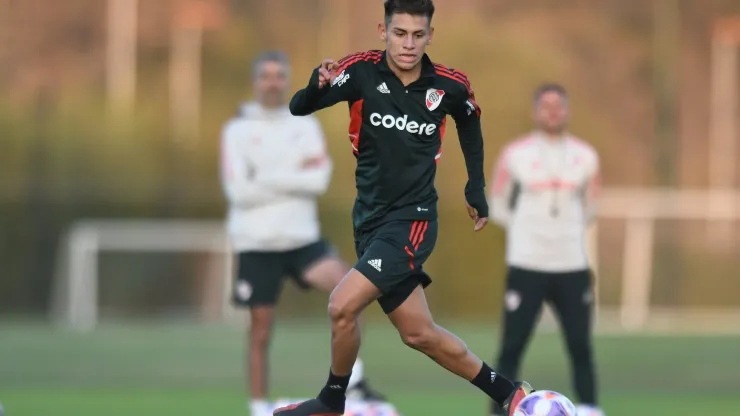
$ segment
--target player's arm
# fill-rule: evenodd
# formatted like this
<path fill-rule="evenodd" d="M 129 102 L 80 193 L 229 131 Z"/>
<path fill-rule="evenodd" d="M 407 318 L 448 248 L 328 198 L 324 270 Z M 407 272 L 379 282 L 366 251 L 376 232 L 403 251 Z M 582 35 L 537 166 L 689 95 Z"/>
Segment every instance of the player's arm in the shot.
<path fill-rule="evenodd" d="M 511 210 L 510 203 L 514 187 L 514 183 L 509 164 L 509 154 L 508 149 L 504 149 L 498 159 L 494 168 L 493 174 L 492 185 L 489 196 L 489 203 L 491 210 L 491 216 L 494 222 L 504 228 L 507 228 L 511 217 Z"/>
<path fill-rule="evenodd" d="M 254 174 L 240 146 L 240 127 L 230 122 L 223 130 L 221 141 L 221 156 L 220 165 L 222 186 L 226 197 L 229 203 L 240 208 L 251 208 L 273 202 L 282 198 L 282 195 L 263 185 L 254 181 Z"/>
<path fill-rule="evenodd" d="M 470 216 L 477 222 L 474 230 L 478 231 L 484 227 L 489 215 L 489 209 L 485 191 L 484 158 L 484 149 L 480 116 L 481 108 L 476 104 L 474 94 L 468 85 L 462 99 L 457 103 L 451 114 L 455 121 L 461 147 L 465 160 L 468 176 L 468 181 L 465 187 L 465 196 Z"/>
<path fill-rule="evenodd" d="M 289 107 L 292 114 L 298 116 L 304 116 L 344 101 L 355 101 L 359 95 L 357 87 L 357 70 L 358 64 L 348 57 L 336 62 L 330 59 L 326 59 L 312 73 L 307 86 L 295 93 L 290 102 Z"/>
<path fill-rule="evenodd" d="M 598 209 L 598 198 L 600 191 L 600 163 L 598 155 L 595 154 L 594 157 L 588 179 L 583 191 L 583 195 L 584 211 L 586 222 L 589 223 L 595 219 Z"/>
<path fill-rule="evenodd" d="M 312 196 L 317 196 L 326 192 L 330 182 L 332 170 L 332 162 L 326 150 L 323 132 L 317 120 L 311 118 L 303 140 L 304 155 L 302 163 L 293 171 L 276 171 L 267 176 L 260 176 L 258 180 L 268 186 L 282 192 Z"/>

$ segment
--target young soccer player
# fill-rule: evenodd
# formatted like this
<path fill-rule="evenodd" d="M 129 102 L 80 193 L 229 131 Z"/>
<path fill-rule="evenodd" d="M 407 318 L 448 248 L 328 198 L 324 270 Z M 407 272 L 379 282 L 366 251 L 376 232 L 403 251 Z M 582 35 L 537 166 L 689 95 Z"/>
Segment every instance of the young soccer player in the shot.
<path fill-rule="evenodd" d="M 437 163 L 440 159 L 446 116 L 450 114 L 455 121 L 466 162 L 469 180 L 465 188 L 465 201 L 476 232 L 487 224 L 488 206 L 484 189 L 483 144 L 479 109 L 467 77 L 461 72 L 433 63 L 424 51 L 434 35 L 430 24 L 435 9 L 432 0 L 387 0 L 385 4 L 385 20 L 378 28 L 381 39 L 386 43 L 386 50 L 354 54 L 337 61 L 326 59 L 314 71 L 306 88 L 297 92 L 289 104 L 292 114 L 304 116 L 343 101 L 348 102 L 350 117 L 349 138 L 357 161 L 356 184 L 358 194 L 353 212 L 357 263 L 332 293 L 329 304 L 332 332 L 332 362 L 328 380 L 316 399 L 276 410 L 274 414 L 284 416 L 340 415 L 344 413 L 346 388 L 360 345 L 360 333 L 356 322 L 362 311 L 376 299 L 407 345 L 427 355 L 440 365 L 475 385 L 512 414 L 516 406 L 532 389 L 526 382 L 513 383 L 495 372 L 471 352 L 459 338 L 434 323 L 425 298 L 424 288 L 432 282 L 422 266 L 433 250 L 437 236 L 437 195 L 434 184 Z"/>
<path fill-rule="evenodd" d="M 234 291 L 234 300 L 238 306 L 249 308 L 251 319 L 248 358 L 251 416 L 272 415 L 273 405 L 267 401 L 268 385 L 267 357 L 272 331 L 276 304 L 286 275 L 302 288 L 314 288 L 330 293 L 349 269 L 338 257 L 329 243 L 321 238 L 316 198 L 328 189 L 332 170 L 331 161 L 326 154 L 323 133 L 317 120 L 312 117 L 297 117 L 290 114 L 287 105 L 288 84 L 290 68 L 287 56 L 275 50 L 258 56 L 253 67 L 255 101 L 243 105 L 238 116 L 227 123 L 223 131 L 222 174 L 223 186 L 229 203 L 228 228 L 232 243 L 238 254 L 238 268 Z M 366 401 L 385 400 L 370 388 L 362 376 L 362 362 L 358 359 L 354 364 L 354 376 L 350 386 L 350 396 Z"/>

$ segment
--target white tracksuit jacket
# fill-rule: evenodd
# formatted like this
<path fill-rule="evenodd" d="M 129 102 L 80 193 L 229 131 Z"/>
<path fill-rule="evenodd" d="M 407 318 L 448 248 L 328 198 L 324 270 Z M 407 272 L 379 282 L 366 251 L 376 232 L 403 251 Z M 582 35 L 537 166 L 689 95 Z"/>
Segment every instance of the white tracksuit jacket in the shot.
<path fill-rule="evenodd" d="M 526 136 L 514 141 L 504 148 L 496 164 L 494 171 L 490 197 L 492 219 L 507 230 L 507 265 L 542 272 L 566 272 L 583 270 L 589 267 L 585 237 L 587 225 L 594 215 L 596 207 L 595 202 L 599 184 L 599 159 L 595 150 L 587 143 L 570 135 L 554 140 L 548 138 L 536 131 Z"/>
<path fill-rule="evenodd" d="M 227 219 L 227 228 L 235 250 L 239 252 L 252 251 L 288 251 L 320 240 L 320 227 L 318 216 L 317 197 L 327 191 L 332 171 L 332 165 L 326 151 L 323 133 L 318 120 L 312 116 L 298 117 L 291 115 L 287 107 L 269 111 L 254 102 L 243 105 L 239 116 L 229 121 L 224 127 L 222 133 L 221 177 L 223 188 L 229 204 Z"/>

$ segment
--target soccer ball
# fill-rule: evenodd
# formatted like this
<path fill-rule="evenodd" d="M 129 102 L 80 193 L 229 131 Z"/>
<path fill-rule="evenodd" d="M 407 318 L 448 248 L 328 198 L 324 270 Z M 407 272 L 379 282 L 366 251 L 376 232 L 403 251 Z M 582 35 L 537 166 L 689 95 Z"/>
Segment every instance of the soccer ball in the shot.
<path fill-rule="evenodd" d="M 576 416 L 576 409 L 573 403 L 565 396 L 559 393 L 552 391 L 542 390 L 544 391 L 535 391 L 523 399 L 518 405 L 514 414 L 516 416 Z"/>

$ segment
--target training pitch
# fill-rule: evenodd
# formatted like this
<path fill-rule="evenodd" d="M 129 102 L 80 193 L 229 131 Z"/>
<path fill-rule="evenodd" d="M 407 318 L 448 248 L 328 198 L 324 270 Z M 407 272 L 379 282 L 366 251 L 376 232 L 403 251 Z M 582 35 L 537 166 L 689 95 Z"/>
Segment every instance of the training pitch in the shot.
<path fill-rule="evenodd" d="M 166 324 L 128 326 L 105 325 L 90 334 L 77 334 L 33 324 L 0 324 L 0 400 L 7 416 L 149 416 L 246 415 L 243 373 L 243 333 L 233 327 Z M 680 416 L 736 414 L 740 401 L 740 337 L 720 336 L 610 336 L 598 336 L 595 344 L 604 408 L 609 416 Z M 404 416 L 427 415 L 485 415 L 486 402 L 474 387 L 447 374 L 426 357 L 405 347 L 389 324 L 374 323 L 365 329 L 362 353 L 370 381 L 388 395 Z M 304 397 L 315 394 L 324 382 L 328 369 L 328 329 L 322 321 L 280 323 L 272 345 L 273 395 Z M 539 333 L 533 340 L 524 367 L 524 375 L 534 386 L 571 394 L 569 369 L 560 335 Z M 474 351 L 489 361 L 494 351 L 497 332 L 494 327 L 446 322 L 445 326 L 459 334 Z"/>

